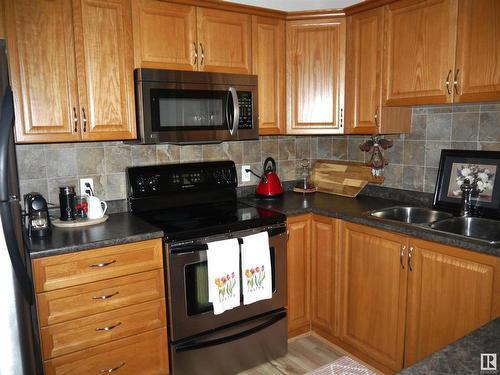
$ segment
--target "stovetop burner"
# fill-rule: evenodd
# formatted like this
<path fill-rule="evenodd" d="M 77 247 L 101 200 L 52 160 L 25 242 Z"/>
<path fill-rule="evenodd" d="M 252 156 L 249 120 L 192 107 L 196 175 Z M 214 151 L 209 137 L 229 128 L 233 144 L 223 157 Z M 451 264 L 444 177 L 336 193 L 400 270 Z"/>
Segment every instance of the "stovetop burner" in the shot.
<path fill-rule="evenodd" d="M 187 206 L 146 212 L 138 214 L 141 218 L 162 229 L 168 242 L 189 239 L 227 232 L 231 232 L 269 225 L 285 221 L 285 215 L 265 209 L 253 207 L 240 202 L 228 202 L 230 203 Z"/>

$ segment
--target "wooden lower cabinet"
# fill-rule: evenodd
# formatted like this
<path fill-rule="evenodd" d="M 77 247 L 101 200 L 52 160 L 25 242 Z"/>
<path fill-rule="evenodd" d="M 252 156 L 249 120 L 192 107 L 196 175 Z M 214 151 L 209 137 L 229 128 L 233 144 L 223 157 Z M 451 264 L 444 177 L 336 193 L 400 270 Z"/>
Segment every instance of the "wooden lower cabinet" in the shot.
<path fill-rule="evenodd" d="M 409 275 L 405 354 L 405 367 L 410 365 L 460 338 L 496 317 L 492 305 L 495 295 L 499 297 L 498 285 L 495 290 L 495 276 L 498 282 L 500 261 L 494 257 L 425 241 L 411 240 L 410 247 L 412 254 Z"/>
<path fill-rule="evenodd" d="M 288 240 L 287 255 L 288 289 L 288 332 L 290 337 L 306 332 L 310 330 L 310 272 L 311 248 L 310 244 L 311 228 L 311 216 L 308 214 L 288 218 L 287 223 L 289 236 Z"/>
<path fill-rule="evenodd" d="M 343 222 L 341 228 L 340 264 L 341 274 L 340 290 L 341 300 L 340 333 L 341 340 L 365 353 L 378 362 L 396 371 L 403 367 L 407 279 L 402 252 L 406 247 L 408 241 L 406 237 L 351 223 Z"/>
<path fill-rule="evenodd" d="M 117 374 L 152 375 L 159 375 L 168 374 L 169 370 L 167 352 L 168 354 L 166 331 L 165 329 L 158 329 L 95 347 L 47 361 L 44 365 L 45 375 L 83 375 L 109 373 L 116 371 Z"/>
<path fill-rule="evenodd" d="M 387 231 L 317 215 L 303 215 L 288 218 L 289 233 L 288 252 L 289 294 L 289 337 L 312 330 L 355 356 L 386 373 L 397 372 L 462 337 L 500 315 L 500 301 L 494 297 L 500 295 L 500 258 L 467 250 L 413 238 Z"/>
<path fill-rule="evenodd" d="M 163 274 L 162 239 L 144 241 L 36 259 L 32 261 L 38 318 L 45 374 L 95 374 L 119 371 L 128 374 L 165 374 L 169 373 L 166 321 L 165 288 Z"/>
<path fill-rule="evenodd" d="M 317 215 L 313 215 L 312 219 L 311 274 L 311 302 L 312 306 L 311 315 L 311 322 L 313 330 L 328 338 L 336 335 L 336 316 L 338 304 L 336 291 L 337 287 L 337 255 L 338 221 L 327 217 Z"/>

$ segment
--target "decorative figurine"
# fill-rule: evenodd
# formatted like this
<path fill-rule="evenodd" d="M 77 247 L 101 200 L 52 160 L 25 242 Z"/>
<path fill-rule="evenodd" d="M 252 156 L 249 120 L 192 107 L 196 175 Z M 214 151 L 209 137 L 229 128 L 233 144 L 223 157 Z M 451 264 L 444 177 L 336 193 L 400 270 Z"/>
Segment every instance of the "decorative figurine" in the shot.
<path fill-rule="evenodd" d="M 369 163 L 368 163 L 371 167 L 371 172 L 374 177 L 379 177 L 383 176 L 384 168 L 389 162 L 384 158 L 382 150 L 385 150 L 393 146 L 393 141 L 384 138 L 380 136 L 372 136 L 371 139 L 366 141 L 359 145 L 360 150 L 371 153 L 371 158 Z"/>

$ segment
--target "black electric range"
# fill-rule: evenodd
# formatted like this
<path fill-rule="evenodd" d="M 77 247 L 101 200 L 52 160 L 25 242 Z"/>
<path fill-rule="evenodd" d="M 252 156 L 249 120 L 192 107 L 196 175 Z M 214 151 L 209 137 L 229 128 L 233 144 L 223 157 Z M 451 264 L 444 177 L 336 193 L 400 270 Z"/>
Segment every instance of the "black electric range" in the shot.
<path fill-rule="evenodd" d="M 132 167 L 127 170 L 128 181 L 129 208 L 131 212 L 163 230 L 167 242 L 177 241 L 239 231 L 286 222 L 286 217 L 282 214 L 265 209 L 253 207 L 238 201 L 236 196 L 237 176 L 234 161 L 219 161 L 214 162 L 174 164 L 140 167 Z"/>

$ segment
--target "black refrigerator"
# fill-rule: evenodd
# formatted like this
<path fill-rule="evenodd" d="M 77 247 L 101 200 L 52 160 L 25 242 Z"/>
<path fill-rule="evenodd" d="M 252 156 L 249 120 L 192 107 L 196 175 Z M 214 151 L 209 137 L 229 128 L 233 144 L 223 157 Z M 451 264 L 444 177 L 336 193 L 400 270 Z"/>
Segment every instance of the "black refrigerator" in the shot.
<path fill-rule="evenodd" d="M 29 375 L 42 373 L 38 341 L 34 305 L 34 300 L 29 258 L 26 251 L 24 242 L 21 209 L 19 198 L 19 188 L 13 132 L 14 120 L 14 108 L 12 92 L 9 85 L 6 46 L 5 40 L 0 40 L 0 191 L 0 217 L 1 221 L 0 230 L 0 375 Z"/>

